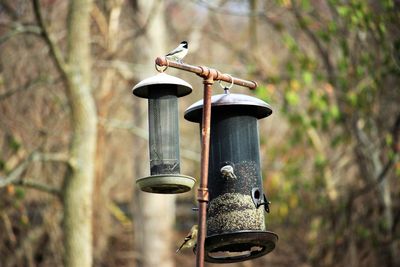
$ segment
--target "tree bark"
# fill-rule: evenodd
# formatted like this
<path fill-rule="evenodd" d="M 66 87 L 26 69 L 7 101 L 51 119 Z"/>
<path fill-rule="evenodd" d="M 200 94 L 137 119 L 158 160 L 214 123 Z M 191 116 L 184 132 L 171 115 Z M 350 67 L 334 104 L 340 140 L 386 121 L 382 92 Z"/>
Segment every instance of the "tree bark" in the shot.
<path fill-rule="evenodd" d="M 71 0 L 69 5 L 68 22 L 68 45 L 66 65 L 67 94 L 71 111 L 72 139 L 70 149 L 70 167 L 63 186 L 64 219 L 63 223 L 64 231 L 64 244 L 65 248 L 64 263 L 66 267 L 87 267 L 92 266 L 92 194 L 93 188 L 97 125 L 97 119 L 95 102 L 91 92 L 90 61 L 90 20 L 91 0 Z"/>
<path fill-rule="evenodd" d="M 251 51 L 253 51 L 255 55 L 258 55 L 259 49 L 258 45 L 257 28 L 257 16 L 255 15 L 257 11 L 258 4 L 258 0 L 249 0 L 250 12 L 251 12 L 249 18 L 249 35 L 250 47 Z"/>

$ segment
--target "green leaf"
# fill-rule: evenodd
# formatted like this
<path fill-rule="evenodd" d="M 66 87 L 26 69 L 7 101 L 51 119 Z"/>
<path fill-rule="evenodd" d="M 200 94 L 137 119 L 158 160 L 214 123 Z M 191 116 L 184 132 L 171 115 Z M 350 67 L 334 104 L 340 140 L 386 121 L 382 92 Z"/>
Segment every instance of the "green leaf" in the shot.
<path fill-rule="evenodd" d="M 364 239 L 366 239 L 370 238 L 371 234 L 371 231 L 367 228 L 361 225 L 358 225 L 357 229 L 356 227 L 356 232 L 358 236 Z"/>
<path fill-rule="evenodd" d="M 299 99 L 298 95 L 294 92 L 292 91 L 288 91 L 287 93 L 286 91 L 285 98 L 289 105 L 295 106 L 296 105 L 299 103 Z"/>
<path fill-rule="evenodd" d="M 333 20 L 329 22 L 328 25 L 328 30 L 331 34 L 335 34 L 337 32 L 338 28 L 337 22 Z"/>
<path fill-rule="evenodd" d="M 383 4 L 385 8 L 390 10 L 390 9 L 394 8 L 394 1 L 392 0 L 385 0 L 387 1 L 383 1 Z"/>
<path fill-rule="evenodd" d="M 17 187 L 15 190 L 15 195 L 17 199 L 21 199 L 25 198 L 25 190 L 23 188 Z"/>
<path fill-rule="evenodd" d="M 352 106 L 355 107 L 357 106 L 358 100 L 357 94 L 354 92 L 349 92 L 347 95 L 347 99 Z"/>
<path fill-rule="evenodd" d="M 306 85 L 310 85 L 313 81 L 313 76 L 311 72 L 307 71 L 304 71 L 302 77 L 303 75 L 303 80 Z"/>
<path fill-rule="evenodd" d="M 319 96 L 318 94 L 313 91 L 310 94 L 311 104 L 313 108 L 319 111 L 326 111 L 328 107 L 328 105 L 326 101 L 323 96 Z"/>
<path fill-rule="evenodd" d="M 305 12 L 306 10 L 306 12 L 311 10 L 311 7 L 310 0 L 301 0 L 301 7 Z"/>
<path fill-rule="evenodd" d="M 325 30 L 327 29 L 322 29 L 316 32 L 318 37 L 322 40 L 326 42 L 329 42 L 330 41 L 330 37 L 331 37 L 328 31 Z"/>
<path fill-rule="evenodd" d="M 256 93 L 258 97 L 264 99 L 262 98 L 266 97 L 266 86 L 264 85 L 258 85 L 257 90 L 256 88 Z"/>
<path fill-rule="evenodd" d="M 343 17 L 349 16 L 347 15 L 350 14 L 351 10 L 348 6 L 339 6 L 337 9 L 339 15 Z"/>
<path fill-rule="evenodd" d="M 379 24 L 379 28 L 382 33 L 386 33 L 386 27 L 384 23 L 382 22 L 380 23 Z"/>
<path fill-rule="evenodd" d="M 356 68 L 356 72 L 358 76 L 363 76 L 365 74 L 366 70 L 364 66 L 358 65 Z"/>
<path fill-rule="evenodd" d="M 298 51 L 299 49 L 296 40 L 289 34 L 285 34 L 283 37 L 283 41 L 284 43 L 288 48 L 293 53 Z"/>
<path fill-rule="evenodd" d="M 334 120 L 336 120 L 340 118 L 340 114 L 339 107 L 336 105 L 331 105 L 329 110 L 330 112 L 330 114 Z"/>
<path fill-rule="evenodd" d="M 16 152 L 17 151 L 18 151 L 21 146 L 21 144 L 18 140 L 13 137 L 12 136 L 9 140 L 8 144 L 10 148 Z"/>
<path fill-rule="evenodd" d="M 315 157 L 315 161 L 314 163 L 316 168 L 321 169 L 325 167 L 327 163 L 327 161 L 324 155 L 320 154 L 317 154 L 316 159 Z"/>
<path fill-rule="evenodd" d="M 4 160 L 2 159 L 0 159 L 0 171 L 3 171 L 5 168 L 5 164 L 6 164 Z"/>
<path fill-rule="evenodd" d="M 259 85 L 256 90 L 256 95 L 260 98 L 268 102 L 270 102 L 270 96 L 266 86 L 264 85 Z"/>
<path fill-rule="evenodd" d="M 336 147 L 341 144 L 343 143 L 344 139 L 342 135 L 338 134 L 339 135 L 335 135 L 331 140 L 330 145 L 332 147 Z"/>
<path fill-rule="evenodd" d="M 338 63 L 338 67 L 339 71 L 344 72 L 346 72 L 348 68 L 348 62 L 346 58 L 344 57 L 345 58 L 341 58 Z"/>

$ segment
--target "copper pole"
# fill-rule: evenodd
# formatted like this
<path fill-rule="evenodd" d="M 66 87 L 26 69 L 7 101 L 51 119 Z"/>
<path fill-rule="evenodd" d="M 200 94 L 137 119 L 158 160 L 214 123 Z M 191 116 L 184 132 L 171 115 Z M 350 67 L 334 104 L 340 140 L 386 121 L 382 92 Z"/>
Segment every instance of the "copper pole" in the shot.
<path fill-rule="evenodd" d="M 198 195 L 197 199 L 199 204 L 198 229 L 197 249 L 196 258 L 196 267 L 204 267 L 204 248 L 206 232 L 206 216 L 207 204 L 209 199 L 208 188 L 208 175 L 209 159 L 210 137 L 211 111 L 211 103 L 212 87 L 213 81 L 212 76 L 208 76 L 210 77 L 204 79 L 203 109 L 202 120 L 202 128 L 201 135 L 202 133 L 201 156 L 201 170 L 200 185 L 198 191 Z"/>

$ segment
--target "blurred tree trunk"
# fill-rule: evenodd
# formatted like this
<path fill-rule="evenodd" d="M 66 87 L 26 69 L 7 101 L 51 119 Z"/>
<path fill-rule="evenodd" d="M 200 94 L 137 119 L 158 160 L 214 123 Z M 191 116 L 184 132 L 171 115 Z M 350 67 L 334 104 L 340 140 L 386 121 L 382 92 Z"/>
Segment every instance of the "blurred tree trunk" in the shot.
<path fill-rule="evenodd" d="M 249 34 L 250 48 L 252 52 L 252 55 L 258 55 L 258 50 L 259 50 L 258 46 L 257 27 L 257 23 L 258 23 L 256 14 L 258 5 L 258 0 L 249 0 L 250 11 L 249 22 Z"/>
<path fill-rule="evenodd" d="M 163 195 L 146 193 L 136 190 L 135 197 L 135 248 L 140 256 L 137 259 L 137 266 L 144 267 L 156 266 L 161 267 L 169 267 L 174 266 L 174 260 L 172 256 L 174 251 L 172 246 L 173 240 L 173 227 L 175 219 L 175 196 L 171 195 Z M 138 2 L 140 11 L 148 21 L 146 32 L 146 36 L 143 43 L 138 43 L 136 50 L 142 52 L 144 56 L 141 60 L 147 63 L 144 65 L 151 65 L 151 69 L 141 71 L 138 78 L 143 79 L 155 74 L 153 67 L 153 63 L 156 56 L 163 55 L 168 50 L 165 44 L 167 43 L 163 2 L 159 1 L 154 1 L 142 0 Z M 145 176 L 148 171 L 143 168 L 149 168 L 149 159 L 147 154 L 137 149 L 135 161 L 136 165 L 135 174 L 137 178 Z M 134 117 L 147 114 L 136 105 Z M 140 102 L 145 103 L 140 98 Z M 143 122 L 143 118 L 138 118 Z"/>
<path fill-rule="evenodd" d="M 69 5 L 68 22 L 68 45 L 65 76 L 67 83 L 67 94 L 71 111 L 72 140 L 70 148 L 70 167 L 63 186 L 64 218 L 64 240 L 65 248 L 64 263 L 66 267 L 87 267 L 92 266 L 92 197 L 96 143 L 97 116 L 94 99 L 91 92 L 90 70 L 91 66 L 90 49 L 90 20 L 91 0 L 72 0 Z"/>
<path fill-rule="evenodd" d="M 93 211 L 93 235 L 94 265 L 104 260 L 108 244 L 108 240 L 113 231 L 112 222 L 109 210 L 111 199 L 109 198 L 110 186 L 107 182 L 107 167 L 109 139 L 107 135 L 107 131 L 103 124 L 99 123 L 97 130 L 96 159 L 96 164 L 93 193 L 93 206 L 97 207 Z M 104 13 L 99 7 L 99 4 L 94 4 L 91 15 L 99 28 L 101 27 L 102 38 L 105 40 L 105 53 L 108 55 L 114 55 L 118 46 L 121 15 L 122 8 L 124 0 L 114 0 L 107 3 L 107 9 Z M 103 120 L 107 119 L 111 110 L 111 102 L 116 93 L 116 83 L 119 77 L 114 68 L 108 67 L 101 74 L 99 78 L 100 82 L 94 93 L 97 105 L 97 112 L 99 120 Z"/>

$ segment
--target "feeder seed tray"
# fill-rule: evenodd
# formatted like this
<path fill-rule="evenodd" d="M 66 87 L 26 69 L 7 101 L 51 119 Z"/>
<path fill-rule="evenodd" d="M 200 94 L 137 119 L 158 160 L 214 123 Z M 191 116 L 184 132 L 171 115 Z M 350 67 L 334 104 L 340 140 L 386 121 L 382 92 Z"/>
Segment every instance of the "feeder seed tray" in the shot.
<path fill-rule="evenodd" d="M 275 233 L 267 231 L 236 231 L 238 232 L 221 234 L 206 237 L 205 243 L 205 261 L 215 263 L 230 263 L 239 262 L 255 258 L 260 257 L 272 251 L 275 247 L 276 242 L 278 241 L 278 237 Z"/>
<path fill-rule="evenodd" d="M 177 174 L 167 174 L 165 175 L 154 175 L 147 177 L 137 179 L 136 182 L 140 189 L 143 191 L 151 193 L 168 194 L 184 193 L 191 190 L 194 185 L 196 180 L 189 176 Z"/>

